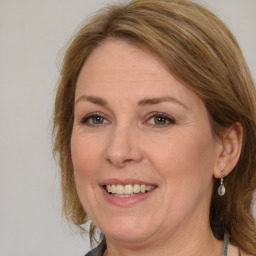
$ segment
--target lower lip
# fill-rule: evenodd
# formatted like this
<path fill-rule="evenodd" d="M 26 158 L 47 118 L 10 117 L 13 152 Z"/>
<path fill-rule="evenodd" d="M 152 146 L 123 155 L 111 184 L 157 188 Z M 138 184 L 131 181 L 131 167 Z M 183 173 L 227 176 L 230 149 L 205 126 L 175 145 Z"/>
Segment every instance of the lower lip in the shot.
<path fill-rule="evenodd" d="M 156 188 L 146 193 L 140 193 L 130 197 L 117 197 L 110 194 L 102 187 L 101 187 L 103 194 L 105 198 L 109 203 L 117 206 L 128 207 L 132 206 L 141 202 L 149 198 L 155 192 Z"/>

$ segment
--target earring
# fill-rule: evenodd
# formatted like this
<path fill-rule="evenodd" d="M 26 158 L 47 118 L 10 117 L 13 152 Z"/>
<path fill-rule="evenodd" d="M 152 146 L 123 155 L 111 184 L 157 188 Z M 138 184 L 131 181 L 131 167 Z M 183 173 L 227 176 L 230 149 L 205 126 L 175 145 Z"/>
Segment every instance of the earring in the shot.
<path fill-rule="evenodd" d="M 224 184 L 224 180 L 225 174 L 223 168 L 221 171 L 222 178 L 221 176 L 220 182 L 220 186 L 218 188 L 218 193 L 221 197 L 222 196 L 225 194 L 226 190 Z"/>

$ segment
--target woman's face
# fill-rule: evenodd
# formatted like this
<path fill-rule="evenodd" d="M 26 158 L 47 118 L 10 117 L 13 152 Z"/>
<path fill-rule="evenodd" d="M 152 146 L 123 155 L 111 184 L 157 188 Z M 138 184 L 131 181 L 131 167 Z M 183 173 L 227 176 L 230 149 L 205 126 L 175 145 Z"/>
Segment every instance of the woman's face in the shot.
<path fill-rule="evenodd" d="M 106 236 L 106 238 L 122 242 L 140 243 L 152 240 L 156 237 L 160 239 L 177 235 L 184 230 L 194 229 L 203 225 L 209 225 L 209 209 L 212 186 L 213 172 L 217 167 L 217 161 L 221 146 L 213 137 L 210 127 L 207 111 L 201 99 L 183 84 L 172 76 L 162 62 L 146 50 L 137 47 L 127 42 L 119 40 L 107 40 L 102 45 L 95 49 L 86 61 L 78 78 L 75 99 L 75 115 L 71 142 L 72 158 L 74 167 L 76 186 L 82 205 L 92 220 Z"/>

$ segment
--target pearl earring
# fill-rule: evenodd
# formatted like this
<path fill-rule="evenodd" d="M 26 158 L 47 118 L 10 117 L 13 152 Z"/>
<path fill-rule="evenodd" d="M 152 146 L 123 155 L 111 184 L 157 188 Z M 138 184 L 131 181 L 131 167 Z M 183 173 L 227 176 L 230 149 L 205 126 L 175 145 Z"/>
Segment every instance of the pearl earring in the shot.
<path fill-rule="evenodd" d="M 221 197 L 222 196 L 225 194 L 226 190 L 224 184 L 224 180 L 225 174 L 223 168 L 221 171 L 222 178 L 221 176 L 220 182 L 220 186 L 218 188 L 218 193 Z"/>

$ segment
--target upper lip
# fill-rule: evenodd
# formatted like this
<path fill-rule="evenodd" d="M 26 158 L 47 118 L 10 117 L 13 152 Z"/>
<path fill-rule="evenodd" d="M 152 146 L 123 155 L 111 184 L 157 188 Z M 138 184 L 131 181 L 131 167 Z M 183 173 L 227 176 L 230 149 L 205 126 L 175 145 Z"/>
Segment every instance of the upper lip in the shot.
<path fill-rule="evenodd" d="M 157 185 L 151 182 L 148 182 L 140 180 L 134 179 L 123 179 L 109 178 L 111 179 L 106 179 L 102 181 L 99 185 L 101 186 L 112 185 L 126 185 L 130 184 L 133 185 L 137 184 L 142 185 L 152 185 L 156 186 Z"/>

